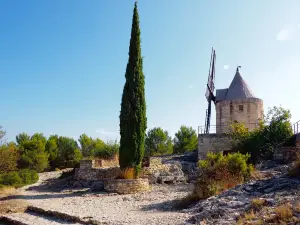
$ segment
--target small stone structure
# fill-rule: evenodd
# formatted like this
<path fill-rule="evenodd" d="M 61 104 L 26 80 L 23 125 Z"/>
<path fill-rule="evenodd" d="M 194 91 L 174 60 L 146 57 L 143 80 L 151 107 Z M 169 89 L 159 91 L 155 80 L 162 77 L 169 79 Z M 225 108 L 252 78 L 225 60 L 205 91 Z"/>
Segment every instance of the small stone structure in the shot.
<path fill-rule="evenodd" d="M 149 180 L 146 178 L 144 178 L 139 179 L 112 179 L 104 181 L 104 190 L 108 192 L 115 192 L 119 194 L 131 194 L 144 191 L 148 191 L 150 188 L 149 184 Z"/>
<path fill-rule="evenodd" d="M 224 151 L 222 152 L 229 151 L 230 151 L 232 146 L 231 144 L 231 140 L 228 135 L 224 134 L 199 134 L 198 141 L 198 159 L 202 159 L 205 158 L 208 152 L 217 152 Z"/>
<path fill-rule="evenodd" d="M 144 167 L 143 172 L 144 176 L 148 178 L 150 183 L 152 184 L 157 183 L 170 183 L 185 182 L 186 178 L 183 173 L 181 164 L 177 162 L 163 164 L 161 158 L 159 157 L 150 157 L 149 161 L 149 165 L 148 167 Z"/>
<path fill-rule="evenodd" d="M 96 181 L 109 179 L 113 179 L 119 176 L 121 172 L 120 168 L 115 164 L 117 163 L 113 160 L 81 160 L 80 163 L 80 167 L 75 170 L 75 179 L 77 180 L 90 181 Z M 115 165 L 112 167 L 103 167 L 103 165 Z"/>

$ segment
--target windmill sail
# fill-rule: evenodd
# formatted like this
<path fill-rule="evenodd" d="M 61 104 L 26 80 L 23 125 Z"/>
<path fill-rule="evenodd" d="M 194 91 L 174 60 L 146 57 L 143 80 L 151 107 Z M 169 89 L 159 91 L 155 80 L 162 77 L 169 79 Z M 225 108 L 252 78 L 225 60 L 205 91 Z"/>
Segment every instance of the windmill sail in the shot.
<path fill-rule="evenodd" d="M 205 133 L 209 133 L 210 128 L 211 112 L 211 103 L 212 101 L 215 103 L 214 89 L 215 89 L 214 83 L 215 79 L 215 66 L 216 56 L 215 51 L 213 48 L 212 50 L 210 64 L 208 79 L 206 93 L 205 95 L 208 102 L 208 107 L 206 111 L 205 126 L 204 134 Z"/>

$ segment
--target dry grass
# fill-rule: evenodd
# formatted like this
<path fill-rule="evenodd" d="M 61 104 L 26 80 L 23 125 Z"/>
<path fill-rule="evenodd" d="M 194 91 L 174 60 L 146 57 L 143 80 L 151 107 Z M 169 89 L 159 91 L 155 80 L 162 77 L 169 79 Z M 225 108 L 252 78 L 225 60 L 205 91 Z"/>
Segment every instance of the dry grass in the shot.
<path fill-rule="evenodd" d="M 299 214 L 300 210 L 300 203 L 296 204 L 293 206 L 289 203 L 285 203 L 278 206 L 274 208 L 265 206 L 265 202 L 261 199 L 254 199 L 256 200 L 252 201 L 252 206 L 256 207 L 256 210 L 252 209 L 251 210 L 250 212 L 247 212 L 243 215 L 240 218 L 237 222 L 237 224 L 295 224 L 300 222 Z"/>
<path fill-rule="evenodd" d="M 17 190 L 15 188 L 11 187 L 4 187 L 0 188 L 0 196 L 1 198 L 13 195 L 16 195 L 17 194 Z"/>
<path fill-rule="evenodd" d="M 4 200 L 0 201 L 0 215 L 2 214 L 15 213 L 20 212 L 24 212 L 27 208 L 28 205 L 27 204 L 24 200 L 16 199 L 7 199 L 9 200 Z M 4 188 L 0 188 L 0 198 L 6 198 L 6 197 L 18 195 L 18 193 L 16 189 L 11 187 L 2 187 Z"/>
<path fill-rule="evenodd" d="M 292 205 L 288 203 L 282 205 L 277 207 L 274 211 L 276 216 L 275 219 L 278 221 L 282 221 L 286 222 L 290 220 L 292 218 L 293 214 L 293 212 Z"/>
<path fill-rule="evenodd" d="M 261 209 L 265 206 L 266 206 L 266 200 L 262 198 L 254 198 L 256 199 L 252 199 L 251 204 L 251 208 L 256 211 L 260 210 Z"/>
<path fill-rule="evenodd" d="M 250 179 L 253 180 L 264 180 L 269 179 L 273 177 L 273 174 L 270 172 L 263 172 L 258 170 L 254 170 L 251 172 Z"/>
<path fill-rule="evenodd" d="M 122 179 L 135 179 L 135 169 L 133 168 L 126 168 L 122 170 L 120 175 L 119 178 Z"/>

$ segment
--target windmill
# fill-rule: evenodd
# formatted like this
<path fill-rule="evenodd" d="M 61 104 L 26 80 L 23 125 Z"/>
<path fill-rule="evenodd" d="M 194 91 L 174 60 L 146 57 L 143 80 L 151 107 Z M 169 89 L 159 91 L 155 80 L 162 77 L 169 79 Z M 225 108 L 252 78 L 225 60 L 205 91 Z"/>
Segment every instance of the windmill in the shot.
<path fill-rule="evenodd" d="M 208 79 L 206 93 L 205 95 L 208 102 L 208 107 L 206 111 L 205 126 L 205 127 L 204 133 L 208 134 L 210 129 L 211 111 L 211 102 L 214 102 L 214 104 L 216 103 L 215 100 L 214 92 L 215 86 L 214 87 L 215 75 L 215 67 L 216 57 L 215 50 L 212 48 L 211 58 L 210 63 Z"/>

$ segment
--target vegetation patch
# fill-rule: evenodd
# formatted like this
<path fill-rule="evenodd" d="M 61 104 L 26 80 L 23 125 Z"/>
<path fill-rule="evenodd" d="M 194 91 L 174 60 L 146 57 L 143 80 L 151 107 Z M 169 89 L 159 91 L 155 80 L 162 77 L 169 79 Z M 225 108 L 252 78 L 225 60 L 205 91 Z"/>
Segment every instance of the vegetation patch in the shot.
<path fill-rule="evenodd" d="M 233 123 L 231 127 L 231 131 L 229 134 L 232 139 L 232 150 L 236 152 L 240 152 L 244 154 L 250 154 L 251 158 L 250 159 L 252 163 L 256 164 L 263 160 L 273 159 L 275 149 L 287 143 L 293 135 L 292 127 L 290 122 L 291 116 L 290 111 L 286 110 L 281 107 L 274 107 L 270 109 L 265 117 L 264 121 L 260 121 L 259 126 L 254 130 L 250 132 L 248 130 L 243 124 L 237 123 Z"/>
<path fill-rule="evenodd" d="M 299 213 L 299 204 L 292 205 L 290 202 L 279 204 L 278 206 L 274 207 L 270 207 L 265 204 L 260 200 L 255 199 L 253 204 L 251 205 L 256 208 L 254 209 L 256 210 L 252 209 L 248 212 L 241 216 L 237 222 L 237 224 L 296 224 L 300 222 Z"/>
<path fill-rule="evenodd" d="M 240 153 L 236 153 L 225 155 L 221 153 L 211 153 L 211 152 L 207 154 L 207 159 L 199 161 L 198 165 L 201 171 L 199 178 L 195 185 L 195 193 L 200 199 L 204 199 L 217 194 L 235 186 L 246 181 L 250 178 L 252 171 L 254 170 L 252 165 L 247 163 L 247 162 L 250 157 L 248 154 L 244 155 Z"/>
<path fill-rule="evenodd" d="M 8 172 L 9 173 L 0 174 L 0 185 L 7 186 L 17 187 L 21 187 L 25 185 L 29 185 L 34 183 L 38 181 L 38 177 L 39 178 L 37 173 L 35 170 L 23 169 L 23 170 Z"/>

